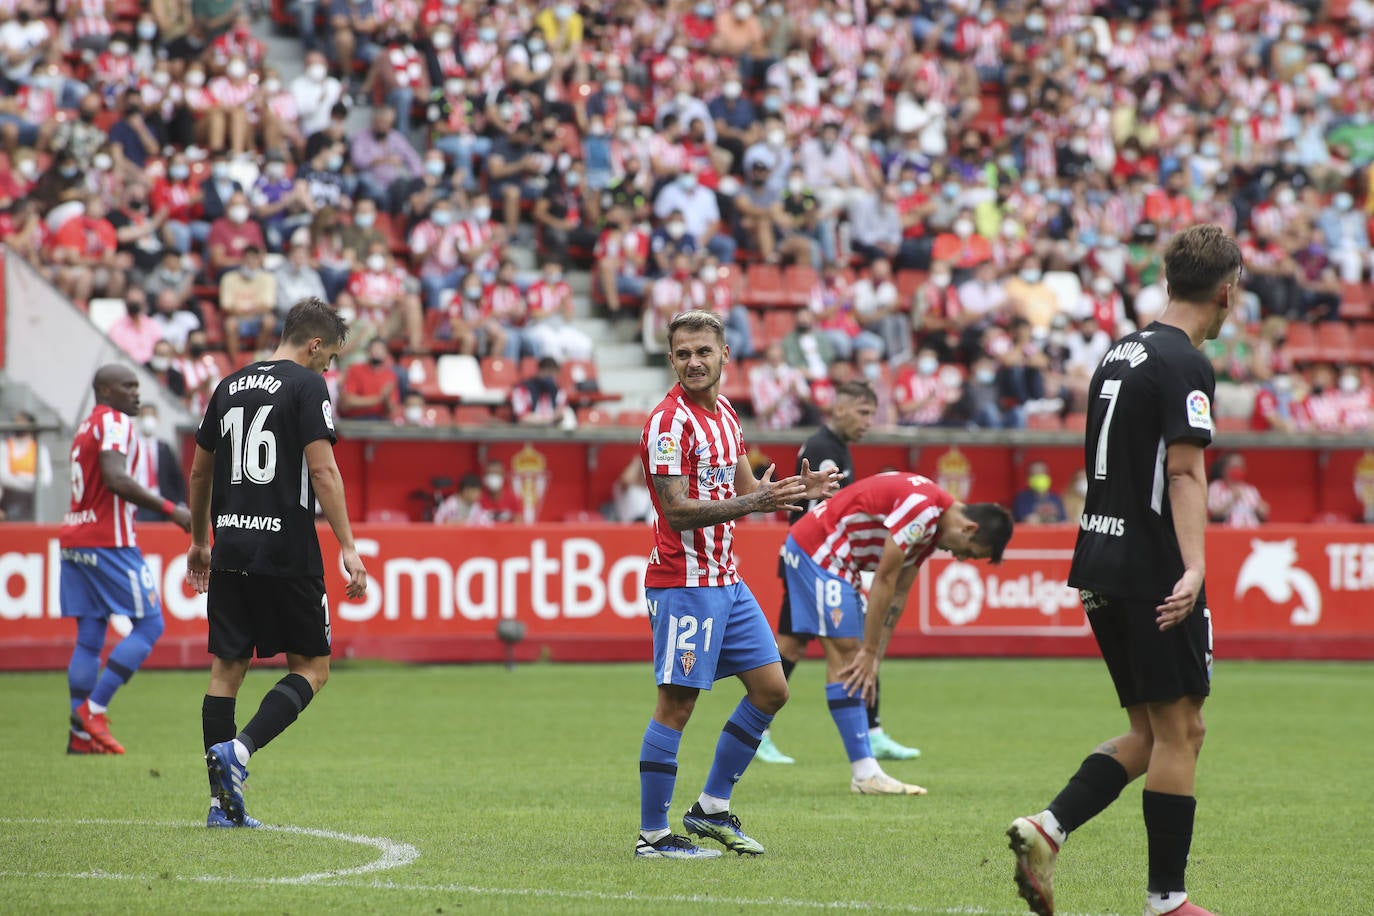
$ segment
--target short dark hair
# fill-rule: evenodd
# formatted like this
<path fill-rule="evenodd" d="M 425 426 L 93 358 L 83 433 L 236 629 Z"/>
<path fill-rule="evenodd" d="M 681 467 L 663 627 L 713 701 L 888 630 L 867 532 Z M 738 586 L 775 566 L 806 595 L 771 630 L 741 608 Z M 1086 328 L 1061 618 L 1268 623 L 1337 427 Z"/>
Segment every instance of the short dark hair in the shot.
<path fill-rule="evenodd" d="M 667 338 L 670 348 L 675 334 L 677 330 L 696 331 L 708 330 L 713 332 L 721 343 L 725 342 L 724 326 L 720 318 L 716 314 L 704 310 L 696 309 L 679 313 L 670 322 L 667 329 Z"/>
<path fill-rule="evenodd" d="M 469 472 L 462 475 L 459 481 L 458 488 L 459 491 L 476 488 L 479 489 L 482 487 L 482 478 L 476 473 Z"/>
<path fill-rule="evenodd" d="M 1220 226 L 1213 224 L 1198 224 L 1181 231 L 1170 239 L 1164 254 L 1164 268 L 1170 297 L 1188 302 L 1205 303 L 1214 297 L 1219 286 L 1232 280 L 1243 264 L 1240 248 L 1234 239 Z"/>
<path fill-rule="evenodd" d="M 991 503 L 979 503 L 964 506 L 963 512 L 968 519 L 978 524 L 978 529 L 973 536 L 972 543 L 991 547 L 990 562 L 997 564 L 1001 562 L 1005 548 L 1013 533 L 1014 523 L 1009 511 L 999 505 Z"/>
<path fill-rule="evenodd" d="M 835 387 L 836 398 L 845 397 L 867 402 L 875 405 L 879 402 L 873 387 L 865 380 L 850 380 Z"/>
<path fill-rule="evenodd" d="M 552 371 L 557 371 L 561 368 L 558 360 L 550 356 L 545 356 L 540 358 L 537 364 L 537 368 L 539 372 Z"/>
<path fill-rule="evenodd" d="M 287 314 L 282 331 L 282 342 L 298 346 L 318 337 L 328 344 L 342 344 L 347 336 L 347 324 L 335 308 L 317 297 L 307 297 L 296 302 Z"/>

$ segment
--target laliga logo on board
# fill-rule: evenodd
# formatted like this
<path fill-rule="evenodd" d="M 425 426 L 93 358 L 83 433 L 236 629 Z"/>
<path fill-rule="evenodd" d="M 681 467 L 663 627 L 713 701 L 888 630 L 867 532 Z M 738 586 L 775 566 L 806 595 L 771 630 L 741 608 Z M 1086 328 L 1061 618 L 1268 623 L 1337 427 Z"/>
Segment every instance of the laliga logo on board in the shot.
<path fill-rule="evenodd" d="M 1061 611 L 1077 606 L 1076 592 L 1062 579 L 1048 577 L 1038 570 L 1020 576 L 1003 578 L 995 574 L 984 576 L 977 566 L 954 560 L 941 572 L 935 583 L 935 600 L 937 612 L 956 627 L 977 620 L 985 606 L 991 609 L 1033 609 L 1046 617 L 1053 617 Z"/>
<path fill-rule="evenodd" d="M 1259 588 L 1268 599 L 1277 604 L 1285 604 L 1292 600 L 1295 592 L 1301 603 L 1290 614 L 1290 623 L 1299 626 L 1312 626 L 1319 622 L 1322 610 L 1322 596 L 1313 576 L 1297 566 L 1296 540 L 1292 538 L 1273 542 L 1251 539 L 1251 552 L 1242 565 L 1237 578 L 1235 594 L 1237 600 L 1253 588 Z"/>

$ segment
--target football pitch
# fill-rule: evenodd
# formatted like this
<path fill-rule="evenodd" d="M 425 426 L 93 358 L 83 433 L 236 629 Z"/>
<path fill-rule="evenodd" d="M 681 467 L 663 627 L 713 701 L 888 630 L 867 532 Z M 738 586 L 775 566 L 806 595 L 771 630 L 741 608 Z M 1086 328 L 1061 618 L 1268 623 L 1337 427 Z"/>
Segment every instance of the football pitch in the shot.
<path fill-rule="evenodd" d="M 929 797 L 863 797 L 850 794 L 847 764 L 824 701 L 822 663 L 808 660 L 793 677 L 793 698 L 773 728 L 778 746 L 798 759 L 796 766 L 753 764 L 735 792 L 734 809 L 768 852 L 760 858 L 699 861 L 633 860 L 638 821 L 637 752 L 655 692 L 649 664 L 409 667 L 342 662 L 326 689 L 295 725 L 251 762 L 246 807 L 268 830 L 209 831 L 203 826 L 208 794 L 198 717 L 206 679 L 202 672 L 143 672 L 115 698 L 111 729 L 130 751 L 124 757 L 66 757 L 63 674 L 0 674 L 0 911 L 11 913 L 369 912 L 400 913 L 888 912 L 926 914 L 1020 914 L 1004 832 L 1012 816 L 1040 811 L 1097 742 L 1119 732 L 1123 721 L 1100 661 L 893 661 L 884 666 L 883 720 L 894 737 L 923 748 L 919 761 L 884 764 L 890 773 L 929 788 Z M 1374 809 L 1370 761 L 1374 754 L 1374 669 L 1367 665 L 1218 662 L 1199 779 L 1199 810 L 1188 879 L 1194 900 L 1222 916 L 1374 913 Z M 1060 858 L 1056 894 L 1061 914 L 1138 914 L 1142 909 L 1146 853 L 1137 781 L 1110 810 L 1073 835 Z M 719 730 L 742 691 L 729 680 L 701 698 L 682 746 L 673 828 L 701 788 Z M 237 713 L 241 726 L 280 672 L 256 671 L 246 682 Z"/>

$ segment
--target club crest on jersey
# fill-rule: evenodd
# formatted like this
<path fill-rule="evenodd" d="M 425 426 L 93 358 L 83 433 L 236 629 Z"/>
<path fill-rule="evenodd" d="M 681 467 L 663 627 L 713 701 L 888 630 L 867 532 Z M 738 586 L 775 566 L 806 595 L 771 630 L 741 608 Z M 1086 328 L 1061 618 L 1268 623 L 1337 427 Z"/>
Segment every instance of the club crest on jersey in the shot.
<path fill-rule="evenodd" d="M 839 607 L 830 609 L 829 614 L 833 627 L 838 628 L 840 625 L 844 615 L 843 613 L 843 609 Z"/>
<path fill-rule="evenodd" d="M 656 463 L 672 463 L 678 455 L 678 444 L 671 433 L 662 433 L 656 439 L 654 445 L 654 459 Z"/>
<path fill-rule="evenodd" d="M 1206 394 L 1199 390 L 1192 390 L 1186 397 L 1186 409 L 1188 422 L 1191 427 L 1213 431 L 1213 424 L 1210 412 L 1210 400 Z"/>
<path fill-rule="evenodd" d="M 694 651 L 689 649 L 683 652 L 680 658 L 680 663 L 684 674 L 689 676 L 696 662 L 696 656 Z"/>

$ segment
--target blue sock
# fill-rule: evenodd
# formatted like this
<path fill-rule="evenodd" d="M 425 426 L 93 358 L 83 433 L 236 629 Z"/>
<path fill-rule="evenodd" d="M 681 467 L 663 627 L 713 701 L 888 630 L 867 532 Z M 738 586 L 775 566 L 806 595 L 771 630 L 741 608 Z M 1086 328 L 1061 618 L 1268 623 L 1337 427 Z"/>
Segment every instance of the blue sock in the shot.
<path fill-rule="evenodd" d="M 745 696 L 725 724 L 716 748 L 715 756 L 704 787 L 705 794 L 728 800 L 734 787 L 754 757 L 763 732 L 768 728 L 774 716 L 762 713 Z"/>
<path fill-rule="evenodd" d="M 99 679 L 90 695 L 91 701 L 103 706 L 108 706 L 115 692 L 130 680 L 149 654 L 158 638 L 162 635 L 165 626 L 161 615 L 132 619 L 133 628 L 129 635 L 113 648 Z"/>
<path fill-rule="evenodd" d="M 831 683 L 826 685 L 826 694 L 831 715 L 839 732 L 850 762 L 873 756 L 869 739 L 867 714 L 862 697 L 856 696 L 848 696 L 843 683 Z"/>
<path fill-rule="evenodd" d="M 88 698 L 97 683 L 101 665 L 100 656 L 104 646 L 107 622 L 104 618 L 77 617 L 77 638 L 68 670 L 70 705 L 72 712 Z"/>
<path fill-rule="evenodd" d="M 677 754 L 683 733 L 651 719 L 644 735 L 639 762 L 641 789 L 641 830 L 647 832 L 668 829 L 668 813 L 675 785 L 677 770 Z"/>

